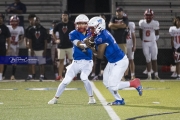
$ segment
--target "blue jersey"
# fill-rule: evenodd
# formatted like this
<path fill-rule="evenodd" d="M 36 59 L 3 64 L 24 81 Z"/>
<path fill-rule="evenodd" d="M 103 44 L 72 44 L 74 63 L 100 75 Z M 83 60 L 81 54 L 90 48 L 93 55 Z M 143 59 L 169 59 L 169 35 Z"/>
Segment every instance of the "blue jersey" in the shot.
<path fill-rule="evenodd" d="M 96 50 L 98 47 L 98 45 L 106 43 L 109 45 L 105 48 L 105 52 L 104 52 L 106 59 L 107 57 L 108 62 L 113 63 L 114 63 L 120 60 L 125 56 L 124 52 L 120 49 L 116 42 L 114 38 L 107 30 L 103 30 L 100 34 L 101 35 L 97 35 L 97 37 L 95 39 Z"/>
<path fill-rule="evenodd" d="M 84 50 L 80 48 L 73 44 L 73 59 L 76 60 L 82 60 L 83 59 L 88 60 L 92 60 L 92 55 L 93 57 L 92 51 L 88 48 L 84 49 Z M 87 34 L 85 35 L 81 33 L 76 30 L 74 30 L 70 32 L 69 35 L 69 39 L 73 42 L 75 40 L 83 41 L 83 39 L 87 37 Z"/>

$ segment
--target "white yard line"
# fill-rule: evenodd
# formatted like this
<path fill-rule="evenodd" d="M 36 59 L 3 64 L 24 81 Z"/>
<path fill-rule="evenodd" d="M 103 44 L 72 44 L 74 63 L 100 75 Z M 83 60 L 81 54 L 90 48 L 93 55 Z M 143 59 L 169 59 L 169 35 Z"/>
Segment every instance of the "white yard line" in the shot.
<path fill-rule="evenodd" d="M 120 118 L 115 112 L 112 108 L 112 107 L 107 105 L 107 102 L 100 92 L 96 87 L 92 81 L 91 83 L 92 87 L 94 92 L 101 103 L 109 115 L 112 120 L 120 120 Z"/>

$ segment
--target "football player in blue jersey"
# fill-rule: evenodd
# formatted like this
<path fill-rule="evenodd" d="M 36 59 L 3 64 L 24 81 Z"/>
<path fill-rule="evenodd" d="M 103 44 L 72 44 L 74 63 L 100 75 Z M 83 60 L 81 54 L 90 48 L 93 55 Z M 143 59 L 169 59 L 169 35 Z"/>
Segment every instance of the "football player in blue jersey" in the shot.
<path fill-rule="evenodd" d="M 67 67 L 67 71 L 65 75 L 65 77 L 61 83 L 60 83 L 54 98 L 49 101 L 48 104 L 56 104 L 59 97 L 65 89 L 66 87 L 80 71 L 80 77 L 81 79 L 84 83 L 85 88 L 89 96 L 89 100 L 88 104 L 95 104 L 96 102 L 96 101 L 93 96 L 93 91 L 89 80 L 88 77 L 92 70 L 93 64 L 92 57 L 93 53 L 92 53 L 91 49 L 87 48 L 86 44 L 82 42 L 88 35 L 87 30 L 89 18 L 85 15 L 83 14 L 81 14 L 77 16 L 75 20 L 76 29 L 72 31 L 69 33 L 69 37 L 73 44 L 73 59 L 72 63 L 68 66 Z"/>
<path fill-rule="evenodd" d="M 92 49 L 93 52 L 96 56 L 97 57 L 101 59 L 102 59 L 104 55 L 107 58 L 108 62 L 104 70 L 103 77 L 103 82 L 106 87 L 111 93 L 114 96 L 115 100 L 114 102 L 108 103 L 108 105 L 124 105 L 125 103 L 124 99 L 119 95 L 118 90 L 129 87 L 135 87 L 141 97 L 142 93 L 142 88 L 141 84 L 140 79 L 136 78 L 130 81 L 124 82 L 126 81 L 120 81 L 122 78 L 128 66 L 128 59 L 124 52 L 119 48 L 113 36 L 106 30 L 105 25 L 105 20 L 100 17 L 92 17 L 88 23 L 88 28 L 93 35 L 94 37 L 95 35 L 94 39 L 86 39 L 86 41 L 84 41 L 88 47 Z M 95 46 L 96 47 L 91 47 L 94 45 L 92 45 L 94 42 Z"/>

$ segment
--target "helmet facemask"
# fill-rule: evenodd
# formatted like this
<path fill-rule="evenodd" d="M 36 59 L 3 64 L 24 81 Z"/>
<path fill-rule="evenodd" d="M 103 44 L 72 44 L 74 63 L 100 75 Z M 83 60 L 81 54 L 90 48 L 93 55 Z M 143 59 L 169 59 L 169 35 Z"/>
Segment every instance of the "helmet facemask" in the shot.
<path fill-rule="evenodd" d="M 82 14 L 81 14 L 77 16 L 75 20 L 75 24 L 76 30 L 82 33 L 86 32 L 86 31 L 88 27 L 88 23 L 89 19 L 86 15 Z"/>
<path fill-rule="evenodd" d="M 145 11 L 144 15 L 145 17 L 143 18 L 145 18 L 147 23 L 150 23 L 153 18 L 154 14 L 154 12 L 150 9 L 149 9 Z"/>
<path fill-rule="evenodd" d="M 15 15 L 11 17 L 10 20 L 10 25 L 14 28 L 18 26 L 19 24 L 19 18 Z"/>

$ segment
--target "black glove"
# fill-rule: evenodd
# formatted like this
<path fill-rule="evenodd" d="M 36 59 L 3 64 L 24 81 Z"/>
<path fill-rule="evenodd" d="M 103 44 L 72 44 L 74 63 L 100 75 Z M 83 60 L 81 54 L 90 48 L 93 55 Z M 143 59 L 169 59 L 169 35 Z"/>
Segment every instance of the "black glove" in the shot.
<path fill-rule="evenodd" d="M 180 53 L 180 46 L 176 51 L 179 53 Z"/>

